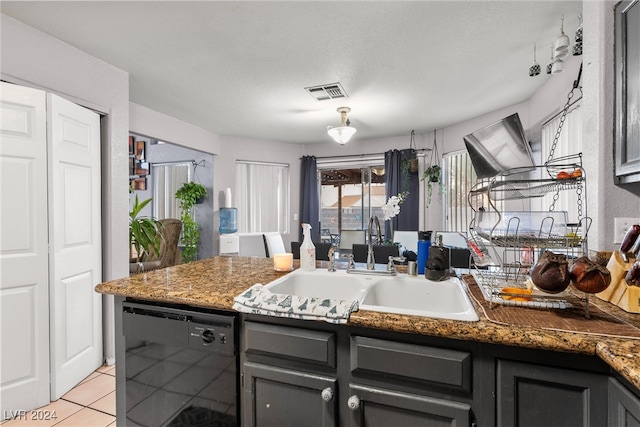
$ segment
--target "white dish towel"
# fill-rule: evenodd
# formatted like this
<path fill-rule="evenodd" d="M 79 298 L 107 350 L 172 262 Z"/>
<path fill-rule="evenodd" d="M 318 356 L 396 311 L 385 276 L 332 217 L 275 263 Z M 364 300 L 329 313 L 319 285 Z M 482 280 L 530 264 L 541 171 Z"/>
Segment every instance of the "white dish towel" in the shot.
<path fill-rule="evenodd" d="M 351 312 L 358 310 L 358 301 L 352 301 L 299 296 L 293 295 L 272 293 L 261 284 L 256 284 L 234 298 L 233 309 L 240 312 L 290 318 L 310 320 L 320 320 L 335 324 L 343 324 L 347 322 Z"/>

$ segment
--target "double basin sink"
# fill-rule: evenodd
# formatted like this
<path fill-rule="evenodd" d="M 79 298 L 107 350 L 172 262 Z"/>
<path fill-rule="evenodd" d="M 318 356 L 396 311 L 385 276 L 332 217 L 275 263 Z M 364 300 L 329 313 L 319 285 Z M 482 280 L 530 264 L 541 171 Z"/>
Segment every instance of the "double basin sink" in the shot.
<path fill-rule="evenodd" d="M 313 271 L 297 270 L 265 285 L 265 288 L 274 293 L 320 298 L 358 301 L 360 310 L 364 310 L 465 321 L 475 321 L 479 320 L 463 284 L 456 277 L 441 281 L 430 281 L 421 276 L 410 276 L 402 273 L 396 276 L 346 274 L 346 270 L 330 271 L 317 269 Z"/>

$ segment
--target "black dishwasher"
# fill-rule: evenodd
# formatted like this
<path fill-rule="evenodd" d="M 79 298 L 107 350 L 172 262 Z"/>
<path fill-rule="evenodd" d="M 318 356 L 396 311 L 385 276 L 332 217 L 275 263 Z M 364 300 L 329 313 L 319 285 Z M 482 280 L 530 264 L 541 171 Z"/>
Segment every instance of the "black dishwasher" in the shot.
<path fill-rule="evenodd" d="M 236 313 L 210 310 L 196 311 L 189 308 L 168 307 L 151 303 L 123 301 L 123 330 L 125 338 L 126 406 L 126 420 L 128 426 L 168 427 L 191 426 L 236 426 L 238 422 L 238 380 L 237 335 L 236 326 L 238 321 Z"/>

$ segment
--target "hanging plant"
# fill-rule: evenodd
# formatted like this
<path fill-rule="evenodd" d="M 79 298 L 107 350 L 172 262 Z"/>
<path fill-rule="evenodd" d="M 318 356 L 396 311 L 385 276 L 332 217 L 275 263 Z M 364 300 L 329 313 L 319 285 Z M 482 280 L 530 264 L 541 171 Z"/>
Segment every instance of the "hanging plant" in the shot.
<path fill-rule="evenodd" d="M 183 262 L 187 263 L 197 259 L 197 248 L 200 238 L 199 225 L 193 218 L 193 213 L 194 205 L 198 203 L 198 200 L 203 199 L 207 194 L 206 188 L 200 184 L 193 182 L 187 182 L 176 191 L 175 197 L 180 200 L 181 216 L 181 220 L 183 223 L 183 231 L 182 242 L 184 246 L 182 253 Z"/>
<path fill-rule="evenodd" d="M 423 175 L 422 180 L 426 182 L 427 188 L 426 206 L 429 207 L 433 190 L 433 184 L 441 184 L 441 169 L 439 165 L 433 165 L 428 167 L 425 171 Z"/>
<path fill-rule="evenodd" d="M 433 185 L 438 184 L 440 187 L 442 193 L 444 193 L 446 189 L 442 180 L 442 169 L 437 163 L 439 159 L 436 137 L 436 130 L 434 130 L 434 137 L 433 148 L 431 152 L 430 165 L 424 172 L 421 180 L 426 182 L 427 188 L 426 202 L 426 207 L 430 206 L 433 189 Z"/>
<path fill-rule="evenodd" d="M 404 192 L 408 192 L 410 185 L 411 173 L 411 160 L 418 160 L 414 159 L 406 158 L 402 160 L 401 165 L 402 185 L 402 189 Z"/>
<path fill-rule="evenodd" d="M 416 157 L 412 157 L 414 158 L 406 159 L 408 162 L 407 170 L 408 168 L 408 173 L 417 173 L 418 171 L 418 160 Z M 410 142 L 410 148 L 415 154 L 416 149 L 417 149 L 415 141 L 415 131 L 413 130 L 411 131 Z"/>

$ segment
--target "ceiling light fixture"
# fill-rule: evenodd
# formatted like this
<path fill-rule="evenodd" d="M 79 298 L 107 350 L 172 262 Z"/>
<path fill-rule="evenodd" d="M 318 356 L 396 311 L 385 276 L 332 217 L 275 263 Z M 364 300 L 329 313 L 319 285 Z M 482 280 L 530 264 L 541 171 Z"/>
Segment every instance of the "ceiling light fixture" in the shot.
<path fill-rule="evenodd" d="M 536 46 L 534 43 L 534 60 L 533 64 L 529 69 L 529 76 L 531 77 L 539 75 L 541 71 L 541 66 L 537 63 L 536 58 Z"/>
<path fill-rule="evenodd" d="M 563 27 L 564 19 L 564 15 L 561 19 L 561 27 L 560 34 L 557 39 L 554 46 L 555 50 L 554 60 L 564 60 L 565 57 L 568 56 L 569 52 L 570 41 L 568 36 L 564 32 Z"/>
<path fill-rule="evenodd" d="M 336 110 L 341 114 L 341 122 L 340 126 L 336 127 L 330 126 L 327 127 L 327 133 L 338 143 L 342 145 L 346 144 L 356 132 L 356 128 L 350 127 L 350 121 L 347 117 L 347 114 L 352 110 L 348 107 L 340 107 Z"/>

